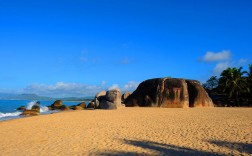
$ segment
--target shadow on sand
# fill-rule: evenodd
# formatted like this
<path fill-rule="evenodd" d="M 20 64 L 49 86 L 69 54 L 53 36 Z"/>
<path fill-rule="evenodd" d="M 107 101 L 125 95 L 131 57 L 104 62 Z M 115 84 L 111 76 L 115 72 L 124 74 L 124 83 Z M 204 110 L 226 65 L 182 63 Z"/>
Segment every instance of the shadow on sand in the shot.
<path fill-rule="evenodd" d="M 215 156 L 219 155 L 223 156 L 227 156 L 227 154 L 221 153 L 216 153 L 204 151 L 202 151 L 185 147 L 181 147 L 172 145 L 159 143 L 150 141 L 144 141 L 128 140 L 126 139 L 122 141 L 124 142 L 122 143 L 134 146 L 139 147 L 145 150 L 151 151 L 156 155 L 177 156 L 197 156 L 201 155 L 206 156 Z M 237 151 L 244 154 L 241 155 L 250 155 L 252 152 L 252 144 L 239 143 L 222 141 L 208 141 L 209 143 L 214 144 L 220 147 L 223 147 L 228 148 L 233 151 Z M 109 151 L 107 152 L 95 153 L 95 155 L 105 155 L 113 156 L 117 155 L 121 156 L 132 155 L 148 155 L 145 153 L 141 153 L 129 151 L 128 152 L 122 151 Z"/>
<path fill-rule="evenodd" d="M 212 144 L 214 144 L 221 147 L 229 148 L 231 150 L 235 150 L 240 152 L 241 153 L 246 153 L 244 154 L 252 155 L 252 144 L 248 144 L 244 143 L 235 142 L 219 141 L 208 141 Z"/>

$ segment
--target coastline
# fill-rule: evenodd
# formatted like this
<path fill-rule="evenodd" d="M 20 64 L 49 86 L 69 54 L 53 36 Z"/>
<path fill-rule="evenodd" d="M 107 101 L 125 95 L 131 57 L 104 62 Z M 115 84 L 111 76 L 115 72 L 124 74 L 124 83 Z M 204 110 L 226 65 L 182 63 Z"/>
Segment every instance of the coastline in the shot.
<path fill-rule="evenodd" d="M 38 100 L 0 100 L 0 122 L 6 120 L 11 120 L 17 118 L 22 118 L 25 116 L 20 116 L 20 114 L 24 111 L 22 110 L 18 110 L 19 107 L 23 106 L 27 108 L 27 109 L 31 109 L 31 108 Z M 40 101 L 41 105 L 40 106 L 40 115 L 49 114 L 55 112 L 55 110 L 48 110 L 48 107 L 46 106 L 49 106 L 55 102 L 53 101 Z M 63 104 L 71 106 L 72 105 L 76 105 L 84 101 L 63 101 Z M 57 109 L 56 111 L 58 111 Z"/>
<path fill-rule="evenodd" d="M 30 117 L 4 121 L 0 122 L 1 131 L 0 132 L 0 150 L 3 155 L 36 155 L 132 155 L 212 155 L 216 154 L 231 155 L 248 155 L 252 154 L 251 148 L 252 146 L 252 108 L 193 108 L 183 109 L 175 108 L 171 109 L 161 108 L 146 108 L 134 107 L 132 108 L 125 108 L 116 110 L 72 111 Z"/>

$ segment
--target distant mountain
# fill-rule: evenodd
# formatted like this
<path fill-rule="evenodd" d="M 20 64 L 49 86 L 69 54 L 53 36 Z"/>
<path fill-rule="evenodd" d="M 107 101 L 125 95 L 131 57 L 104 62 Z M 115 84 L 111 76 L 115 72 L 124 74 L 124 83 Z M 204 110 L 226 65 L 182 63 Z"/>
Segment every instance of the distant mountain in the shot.
<path fill-rule="evenodd" d="M 54 98 L 42 96 L 40 96 L 36 94 L 12 94 L 0 93 L 0 99 L 5 100 L 32 100 L 49 101 L 59 100 L 68 101 L 90 101 L 94 99 L 95 98 L 91 96 L 87 97 L 72 97 L 58 98 Z"/>
<path fill-rule="evenodd" d="M 67 97 L 63 98 L 57 98 L 62 100 L 65 101 L 90 101 L 94 99 L 94 97 Z"/>
<path fill-rule="evenodd" d="M 17 95 L 14 95 L 2 97 L 1 99 L 8 100 L 43 100 L 43 101 L 56 100 L 53 98 L 41 96 L 34 94 L 21 94 Z"/>

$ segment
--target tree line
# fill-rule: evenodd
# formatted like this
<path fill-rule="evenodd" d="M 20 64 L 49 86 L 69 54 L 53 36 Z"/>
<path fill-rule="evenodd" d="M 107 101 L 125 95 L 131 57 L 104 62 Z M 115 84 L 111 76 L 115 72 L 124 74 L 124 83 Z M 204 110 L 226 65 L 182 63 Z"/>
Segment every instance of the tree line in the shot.
<path fill-rule="evenodd" d="M 236 67 L 230 68 L 230 67 L 226 69 L 221 72 L 220 76 L 213 76 L 208 79 L 203 85 L 203 86 L 207 91 L 215 104 L 218 106 L 252 106 L 252 64 L 250 64 L 248 70 L 249 71 L 244 71 L 242 67 L 238 68 Z"/>

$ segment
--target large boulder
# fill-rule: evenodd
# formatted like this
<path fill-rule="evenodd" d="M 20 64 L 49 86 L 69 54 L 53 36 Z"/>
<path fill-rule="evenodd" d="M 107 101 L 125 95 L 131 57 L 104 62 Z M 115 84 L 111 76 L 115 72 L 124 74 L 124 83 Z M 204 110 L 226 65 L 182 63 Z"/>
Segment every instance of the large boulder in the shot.
<path fill-rule="evenodd" d="M 57 109 L 55 110 L 59 109 L 57 110 L 61 109 L 62 105 L 62 100 L 56 100 L 51 106 L 51 107 L 53 110 Z"/>
<path fill-rule="evenodd" d="M 112 89 L 114 90 L 110 90 L 106 92 L 103 91 L 97 94 L 95 98 L 94 103 L 90 103 L 90 104 L 94 104 L 95 106 L 95 108 L 106 109 L 116 109 L 123 106 L 121 103 L 121 94 L 120 90 L 116 89 Z"/>
<path fill-rule="evenodd" d="M 189 96 L 189 107 L 213 107 L 214 105 L 211 99 L 208 94 L 198 81 L 194 80 L 186 80 L 188 88 Z"/>
<path fill-rule="evenodd" d="M 40 102 L 38 101 L 32 106 L 31 110 L 32 110 L 40 112 Z"/>
<path fill-rule="evenodd" d="M 121 99 L 124 104 L 124 102 L 128 97 L 129 97 L 131 93 L 130 92 L 126 92 L 122 95 Z"/>
<path fill-rule="evenodd" d="M 96 94 L 94 101 L 94 108 L 100 108 L 100 100 L 101 102 L 104 98 L 105 100 L 106 92 L 105 90 L 102 91 Z"/>
<path fill-rule="evenodd" d="M 214 106 L 211 100 L 204 89 L 199 83 L 198 81 L 189 80 L 172 78 L 157 78 L 153 79 L 147 80 L 141 83 L 138 87 L 125 101 L 125 105 L 128 107 L 136 106 L 147 107 L 156 107 L 177 108 L 181 108 L 196 107 L 201 106 L 205 107 Z"/>
<path fill-rule="evenodd" d="M 20 115 L 26 115 L 24 116 L 29 115 L 39 115 L 40 113 L 40 112 L 33 110 L 24 110 L 24 112 Z"/>
<path fill-rule="evenodd" d="M 117 109 L 117 105 L 115 103 L 108 101 L 104 99 L 104 101 L 103 99 L 100 103 L 100 109 L 109 109 L 109 110 L 113 109 Z"/>
<path fill-rule="evenodd" d="M 114 90 L 110 90 L 106 92 L 106 98 L 104 98 L 108 101 L 113 103 L 117 106 L 121 106 L 121 93 L 119 89 L 112 89 Z"/>

